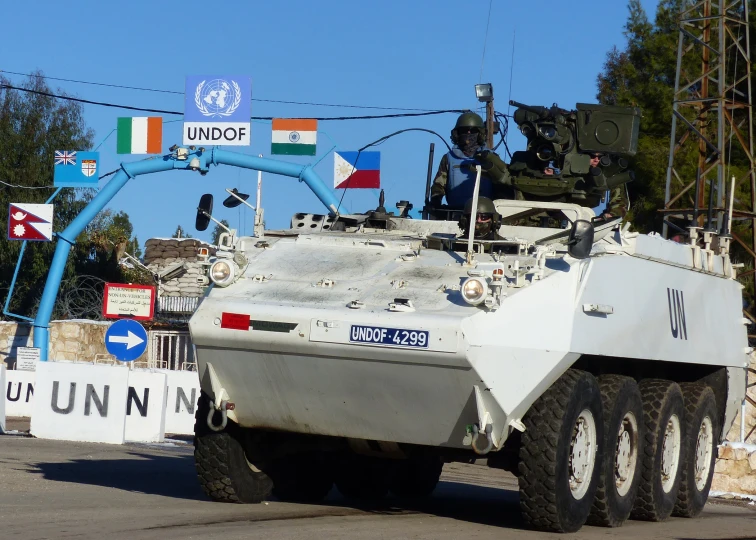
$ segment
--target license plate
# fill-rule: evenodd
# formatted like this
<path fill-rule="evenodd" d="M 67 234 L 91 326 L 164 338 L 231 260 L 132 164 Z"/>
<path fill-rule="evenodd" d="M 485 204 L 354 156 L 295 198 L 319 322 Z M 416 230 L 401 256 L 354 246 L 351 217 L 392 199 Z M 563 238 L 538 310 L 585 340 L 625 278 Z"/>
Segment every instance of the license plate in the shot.
<path fill-rule="evenodd" d="M 428 348 L 429 342 L 429 332 L 427 331 L 355 325 L 352 325 L 350 331 L 350 342 L 399 347 L 424 348 Z"/>

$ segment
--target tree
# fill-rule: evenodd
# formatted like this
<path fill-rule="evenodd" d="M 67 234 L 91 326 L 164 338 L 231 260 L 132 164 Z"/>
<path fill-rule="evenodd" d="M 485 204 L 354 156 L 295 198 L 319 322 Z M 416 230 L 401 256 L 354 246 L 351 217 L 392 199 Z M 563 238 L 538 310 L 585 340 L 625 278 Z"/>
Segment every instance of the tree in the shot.
<path fill-rule="evenodd" d="M 172 238 L 192 238 L 192 235 L 187 233 L 186 232 L 181 225 L 178 225 L 176 231 L 173 233 Z"/>
<path fill-rule="evenodd" d="M 55 150 L 86 150 L 92 147 L 93 132 L 86 126 L 80 104 L 61 100 L 33 92 L 64 94 L 60 89 L 54 91 L 47 86 L 40 73 L 35 73 L 19 86 L 30 92 L 5 88 L 0 89 L 0 180 L 6 184 L 0 184 L 0 223 L 7 223 L 9 203 L 45 203 L 53 193 L 53 156 Z M 92 275 L 99 284 L 102 280 L 144 282 L 150 276 L 136 275 L 118 265 L 119 252 L 131 236 L 133 228 L 127 214 L 106 209 L 76 238 L 63 273 L 63 282 L 73 283 L 76 276 Z M 12 312 L 33 316 L 45 285 L 56 242 L 48 242 L 32 242 L 27 245 L 10 306 Z M 52 202 L 54 206 L 53 230 L 57 232 L 64 230 L 94 196 L 95 192 L 91 189 L 63 188 Z M 0 237 L 0 301 L 5 301 L 22 243 Z M 67 316 L 55 307 L 54 317 Z M 8 80 L 0 77 L 0 83 L 11 84 Z"/>
<path fill-rule="evenodd" d="M 658 6 L 654 25 L 651 24 L 639 0 L 630 0 L 628 7 L 629 13 L 624 34 L 628 40 L 625 50 L 612 49 L 608 54 L 603 71 L 599 74 L 597 98 L 601 104 L 640 107 L 642 112 L 637 156 L 632 161 L 632 166 L 636 173 L 636 180 L 627 185 L 631 200 L 631 207 L 628 218 L 639 231 L 647 232 L 661 229 L 661 215 L 656 211 L 663 207 L 672 113 L 672 106 L 676 67 L 678 30 L 676 19 L 680 10 L 681 0 L 662 0 Z M 683 66 L 692 70 L 695 66 Z"/>
<path fill-rule="evenodd" d="M 217 223 L 212 233 L 211 242 L 212 245 L 218 245 L 220 236 L 222 233 L 227 232 L 221 227 Z M 220 223 L 226 227 L 230 227 L 229 226 L 228 220 L 222 219 Z"/>
<path fill-rule="evenodd" d="M 53 156 L 55 150 L 91 148 L 93 133 L 85 124 L 80 104 L 60 100 L 48 96 L 3 88 L 0 91 L 0 180 L 15 187 L 0 184 L 0 223 L 7 223 L 9 203 L 45 203 L 52 193 L 53 175 Z M 28 314 L 36 303 L 43 289 L 55 246 L 55 242 L 36 242 L 26 248 L 23 263 L 23 271 L 19 275 L 10 309 L 14 312 Z M 54 230 L 59 231 L 65 228 L 86 204 L 84 196 L 88 190 L 65 188 L 55 198 Z M 22 242 L 8 241 L 3 236 L 0 240 L 0 289 L 5 300 Z M 40 76 L 32 76 L 20 86 L 26 89 L 39 92 L 51 92 Z M 64 278 L 73 277 L 75 270 L 74 257 L 70 257 L 64 272 Z M 7 79 L 0 77 L 0 83 L 11 84 Z"/>

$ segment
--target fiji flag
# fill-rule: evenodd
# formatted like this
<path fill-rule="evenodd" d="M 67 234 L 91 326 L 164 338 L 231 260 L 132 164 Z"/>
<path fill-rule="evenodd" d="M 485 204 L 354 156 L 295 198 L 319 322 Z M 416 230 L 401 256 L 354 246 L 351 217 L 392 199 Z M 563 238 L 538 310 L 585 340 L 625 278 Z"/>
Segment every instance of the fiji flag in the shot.
<path fill-rule="evenodd" d="M 84 187 L 95 188 L 98 186 L 99 174 L 99 152 L 67 151 L 56 151 L 54 159 L 54 187 Z"/>
<path fill-rule="evenodd" d="M 349 151 L 347 152 L 334 152 L 334 188 L 338 189 L 353 188 L 380 188 L 380 152 L 374 151 L 363 152 Z"/>

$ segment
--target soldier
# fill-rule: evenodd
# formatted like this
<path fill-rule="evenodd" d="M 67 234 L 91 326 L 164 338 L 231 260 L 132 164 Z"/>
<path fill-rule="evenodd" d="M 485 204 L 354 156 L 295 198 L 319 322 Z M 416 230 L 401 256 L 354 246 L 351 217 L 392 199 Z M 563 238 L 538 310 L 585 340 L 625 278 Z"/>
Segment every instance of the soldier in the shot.
<path fill-rule="evenodd" d="M 484 197 L 492 198 L 498 195 L 500 199 L 507 195 L 502 189 L 511 185 L 506 165 L 495 152 L 485 147 L 486 133 L 483 120 L 478 114 L 468 111 L 459 116 L 451 133 L 451 139 L 454 146 L 451 151 L 444 155 L 440 163 L 431 191 L 431 205 L 437 207 L 441 206 L 443 197 L 446 196 L 447 205 L 460 210 L 473 194 L 476 177 L 475 165 L 480 164 L 482 169 L 479 194 Z M 495 193 L 495 188 L 499 189 L 500 193 Z"/>
<path fill-rule="evenodd" d="M 600 217 L 604 219 L 611 219 L 616 216 L 620 216 L 624 218 L 628 210 L 629 202 L 626 191 L 626 187 L 624 184 L 612 189 L 609 199 L 603 211 L 601 212 Z M 590 156 L 590 168 L 598 168 L 600 165 L 602 154 L 593 152 Z"/>
<path fill-rule="evenodd" d="M 494 203 L 490 198 L 484 197 L 479 197 L 477 206 L 476 221 L 474 225 L 474 238 L 482 240 L 496 240 L 502 238 L 497 234 L 502 222 L 502 217 L 496 210 Z M 470 230 L 473 199 L 471 198 L 466 203 L 458 225 L 464 234 L 464 238 L 468 238 Z"/>

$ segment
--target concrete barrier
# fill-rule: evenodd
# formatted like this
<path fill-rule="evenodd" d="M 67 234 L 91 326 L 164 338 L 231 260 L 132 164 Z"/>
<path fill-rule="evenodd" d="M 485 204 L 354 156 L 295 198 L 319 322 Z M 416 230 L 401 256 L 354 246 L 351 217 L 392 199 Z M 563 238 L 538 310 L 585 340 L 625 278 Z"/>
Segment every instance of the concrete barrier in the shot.
<path fill-rule="evenodd" d="M 4 396 L 4 400 L 6 411 L 6 415 L 10 417 L 31 417 L 33 408 L 34 387 L 35 385 L 36 375 L 34 371 L 11 370 L 7 370 L 6 375 L 6 383 L 1 387 L 5 389 Z"/>
<path fill-rule="evenodd" d="M 0 399 L 0 433 L 6 432 L 6 414 L 5 399 Z M 6 388 L 6 368 L 4 364 L 0 364 L 0 388 Z"/>
<path fill-rule="evenodd" d="M 181 371 L 158 370 L 167 374 L 167 381 L 166 422 L 165 429 L 167 433 L 190 435 L 194 434 L 194 417 L 200 394 L 199 376 L 197 372 Z"/>
<path fill-rule="evenodd" d="M 125 440 L 135 442 L 163 442 L 165 434 L 165 427 L 166 409 L 165 405 L 167 377 L 166 373 L 161 373 L 150 370 L 131 370 L 128 375 L 128 389 L 126 411 L 125 434 Z"/>
<path fill-rule="evenodd" d="M 39 438 L 119 444 L 124 444 L 129 371 L 126 367 L 89 365 L 57 362 L 41 362 L 36 370 L 35 396 L 30 433 Z"/>

